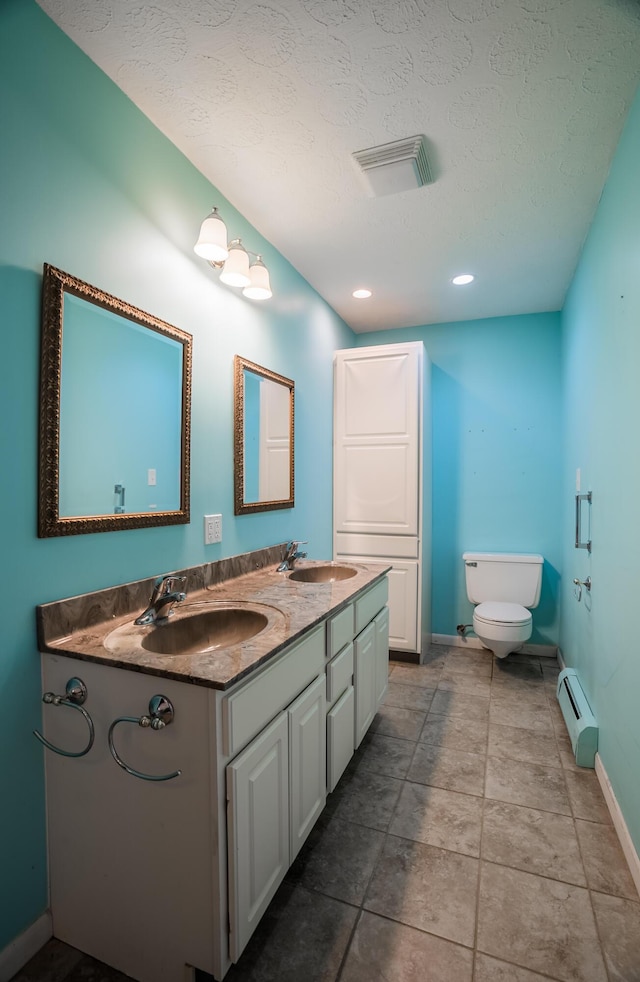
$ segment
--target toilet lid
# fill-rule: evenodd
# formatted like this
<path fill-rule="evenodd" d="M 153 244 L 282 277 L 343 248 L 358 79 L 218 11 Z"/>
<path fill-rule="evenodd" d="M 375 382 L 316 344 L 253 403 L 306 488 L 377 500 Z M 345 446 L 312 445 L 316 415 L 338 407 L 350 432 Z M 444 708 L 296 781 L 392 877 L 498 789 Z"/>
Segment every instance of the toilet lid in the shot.
<path fill-rule="evenodd" d="M 475 607 L 474 616 L 480 620 L 489 623 L 519 626 L 523 626 L 531 621 L 531 613 L 523 606 L 518 604 L 502 602 L 484 602 Z"/>

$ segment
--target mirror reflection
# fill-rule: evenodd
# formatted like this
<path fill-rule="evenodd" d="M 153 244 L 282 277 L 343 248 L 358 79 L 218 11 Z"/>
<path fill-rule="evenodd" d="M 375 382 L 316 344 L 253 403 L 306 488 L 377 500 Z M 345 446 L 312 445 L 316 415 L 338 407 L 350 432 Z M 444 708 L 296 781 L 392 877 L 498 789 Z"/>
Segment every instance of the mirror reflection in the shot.
<path fill-rule="evenodd" d="M 235 390 L 234 474 L 235 480 L 235 515 L 272 509 L 294 507 L 294 461 L 293 446 L 294 424 L 294 382 L 236 355 L 234 362 Z"/>
<path fill-rule="evenodd" d="M 44 536 L 188 522 L 189 518 L 188 493 L 189 403 L 190 388 L 191 336 L 50 266 L 45 266 L 43 307 L 39 535 Z"/>

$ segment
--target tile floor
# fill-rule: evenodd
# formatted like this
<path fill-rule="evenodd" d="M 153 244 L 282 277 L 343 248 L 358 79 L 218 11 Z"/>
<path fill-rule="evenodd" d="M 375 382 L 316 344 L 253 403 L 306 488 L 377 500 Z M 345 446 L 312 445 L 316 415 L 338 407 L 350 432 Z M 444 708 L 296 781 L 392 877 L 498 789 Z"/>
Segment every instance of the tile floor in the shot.
<path fill-rule="evenodd" d="M 227 982 L 540 982 L 640 982 L 640 904 L 593 770 L 577 769 L 555 697 L 556 664 L 550 660 L 515 654 L 502 663 L 480 650 L 433 646 L 423 667 L 392 662 L 388 698 L 241 959 L 227 976 Z M 125 977 L 54 939 L 17 975 L 13 982 L 125 982 Z M 200 982 L 211 978 L 198 972 Z"/>

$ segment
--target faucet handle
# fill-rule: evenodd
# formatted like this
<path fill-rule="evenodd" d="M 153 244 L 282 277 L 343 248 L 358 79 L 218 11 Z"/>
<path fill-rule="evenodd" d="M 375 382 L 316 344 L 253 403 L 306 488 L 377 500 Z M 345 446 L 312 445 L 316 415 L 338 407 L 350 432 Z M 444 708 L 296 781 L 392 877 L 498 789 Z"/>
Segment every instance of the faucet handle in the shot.
<path fill-rule="evenodd" d="M 187 577 L 170 574 L 166 576 L 160 576 L 155 580 L 151 597 L 150 603 L 154 603 L 160 598 L 176 590 L 178 586 L 184 588 L 186 584 Z"/>

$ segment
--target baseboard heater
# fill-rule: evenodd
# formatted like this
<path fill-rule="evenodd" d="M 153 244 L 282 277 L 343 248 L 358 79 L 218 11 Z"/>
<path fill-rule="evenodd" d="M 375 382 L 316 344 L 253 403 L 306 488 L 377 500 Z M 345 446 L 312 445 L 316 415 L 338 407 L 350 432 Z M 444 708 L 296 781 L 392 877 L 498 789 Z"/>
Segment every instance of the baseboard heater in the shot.
<path fill-rule="evenodd" d="M 560 673 L 557 686 L 557 697 L 565 722 L 578 766 L 594 768 L 595 764 L 595 755 L 598 745 L 598 728 L 597 724 L 575 670 L 568 667 Z"/>

